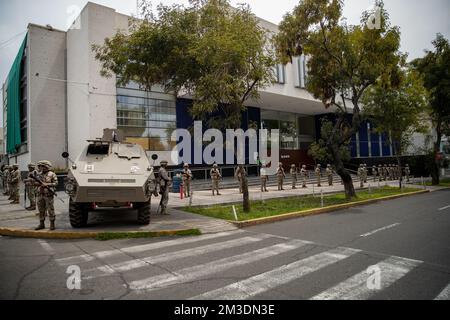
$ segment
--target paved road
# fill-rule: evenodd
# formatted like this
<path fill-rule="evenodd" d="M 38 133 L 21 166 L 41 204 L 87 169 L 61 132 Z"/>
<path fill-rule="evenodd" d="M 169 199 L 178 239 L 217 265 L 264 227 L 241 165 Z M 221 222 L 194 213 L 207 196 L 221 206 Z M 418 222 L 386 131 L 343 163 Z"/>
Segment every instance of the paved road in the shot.
<path fill-rule="evenodd" d="M 450 299 L 450 189 L 423 195 L 394 200 L 333 213 L 253 227 L 247 229 L 187 238 L 118 240 L 109 242 L 83 241 L 50 241 L 27 239 L 0 238 L 0 298 L 5 299 L 271 299 Z M 71 266 L 79 266 L 81 271 L 81 290 L 67 290 L 67 269 Z"/>

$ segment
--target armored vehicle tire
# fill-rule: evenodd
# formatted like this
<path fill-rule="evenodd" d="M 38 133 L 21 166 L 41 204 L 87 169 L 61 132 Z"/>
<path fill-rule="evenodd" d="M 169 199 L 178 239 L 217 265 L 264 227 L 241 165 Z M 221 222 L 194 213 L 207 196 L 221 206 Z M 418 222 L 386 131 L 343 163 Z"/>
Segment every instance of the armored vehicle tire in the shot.
<path fill-rule="evenodd" d="M 150 210 L 151 206 L 149 202 L 145 202 L 143 203 L 138 203 L 136 204 L 137 214 L 138 223 L 142 225 L 146 225 L 150 224 Z"/>
<path fill-rule="evenodd" d="M 81 228 L 87 226 L 88 216 L 88 207 L 86 204 L 82 203 L 77 203 L 71 200 L 70 198 L 69 207 L 69 213 L 70 223 L 73 228 Z"/>

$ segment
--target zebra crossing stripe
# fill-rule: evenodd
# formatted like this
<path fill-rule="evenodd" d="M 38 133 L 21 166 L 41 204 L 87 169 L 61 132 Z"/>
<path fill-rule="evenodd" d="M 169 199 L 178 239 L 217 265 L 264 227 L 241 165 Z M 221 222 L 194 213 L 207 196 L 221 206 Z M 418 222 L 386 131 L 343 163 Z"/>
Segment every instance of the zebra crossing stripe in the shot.
<path fill-rule="evenodd" d="M 86 262 L 92 261 L 98 258 L 103 258 L 125 253 L 135 253 L 179 245 L 198 242 L 205 240 L 209 240 L 227 236 L 232 235 L 236 235 L 240 234 L 244 232 L 243 230 L 236 230 L 238 231 L 222 232 L 223 233 L 209 234 L 195 237 L 191 237 L 187 238 L 185 237 L 177 239 L 152 243 L 124 248 L 97 252 L 90 254 L 86 254 L 56 259 L 56 262 L 62 265 L 69 265 Z"/>
<path fill-rule="evenodd" d="M 434 300 L 450 300 L 450 284 L 448 284 Z"/>
<path fill-rule="evenodd" d="M 335 263 L 349 257 L 354 254 L 360 252 L 360 250 L 345 248 L 337 248 L 332 250 L 320 253 L 267 272 L 252 277 L 239 282 L 234 283 L 223 288 L 218 289 L 190 298 L 193 300 L 242 300 L 251 298 L 259 294 L 275 288 L 279 286 L 300 278 L 313 272 Z"/>
<path fill-rule="evenodd" d="M 242 254 L 229 257 L 209 262 L 209 263 L 198 265 L 173 272 L 170 274 L 164 274 L 140 280 L 134 281 L 129 284 L 129 288 L 132 290 L 142 290 L 149 291 L 164 288 L 170 285 L 192 281 L 210 275 L 222 272 L 229 269 L 259 261 L 263 259 L 271 257 L 297 249 L 305 245 L 306 243 L 300 240 L 293 240 L 286 243 L 278 244 Z"/>
<path fill-rule="evenodd" d="M 272 238 L 271 235 L 260 235 L 235 239 L 223 242 L 210 244 L 193 248 L 189 248 L 184 250 L 166 253 L 159 255 L 136 259 L 110 265 L 102 266 L 92 270 L 86 270 L 85 273 L 88 274 L 94 273 L 84 279 L 95 278 L 96 271 L 101 273 L 100 276 L 103 276 L 113 274 L 117 272 L 124 272 L 139 268 L 148 266 L 152 264 L 161 263 L 194 256 L 202 255 L 230 248 L 242 246 L 261 241 L 265 239 Z"/>
<path fill-rule="evenodd" d="M 410 271 L 421 263 L 420 261 L 397 257 L 391 257 L 375 265 L 380 269 L 380 288 L 375 289 L 370 287 L 368 284 L 368 280 L 371 275 L 367 270 L 361 272 L 331 288 L 311 298 L 311 300 L 366 300 L 381 290 L 385 289 L 404 276 Z"/>

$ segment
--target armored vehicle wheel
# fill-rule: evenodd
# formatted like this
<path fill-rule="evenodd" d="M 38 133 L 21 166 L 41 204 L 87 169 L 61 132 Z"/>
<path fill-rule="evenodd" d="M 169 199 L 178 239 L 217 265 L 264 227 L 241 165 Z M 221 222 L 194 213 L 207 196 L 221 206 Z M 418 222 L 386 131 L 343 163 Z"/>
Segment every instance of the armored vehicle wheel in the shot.
<path fill-rule="evenodd" d="M 82 203 L 77 203 L 71 200 L 70 198 L 69 207 L 69 215 L 71 226 L 74 228 L 79 228 L 87 226 L 88 216 L 88 208 L 86 204 Z"/>
<path fill-rule="evenodd" d="M 145 202 L 143 203 L 137 203 L 136 206 L 138 214 L 137 217 L 138 219 L 138 223 L 142 225 L 148 225 L 150 222 L 150 210 L 151 206 L 149 202 Z"/>

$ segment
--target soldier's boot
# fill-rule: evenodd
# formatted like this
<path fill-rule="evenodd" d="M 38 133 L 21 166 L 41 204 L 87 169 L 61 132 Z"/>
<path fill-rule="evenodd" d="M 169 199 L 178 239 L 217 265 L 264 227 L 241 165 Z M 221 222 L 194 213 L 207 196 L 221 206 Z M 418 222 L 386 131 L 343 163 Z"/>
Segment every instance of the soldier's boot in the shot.
<path fill-rule="evenodd" d="M 34 205 L 30 205 L 30 206 L 26 208 L 26 210 L 31 211 L 32 211 L 36 210 L 36 206 Z"/>
<path fill-rule="evenodd" d="M 13 201 L 9 203 L 11 204 L 19 204 L 21 203 L 17 200 L 13 200 Z"/>
<path fill-rule="evenodd" d="M 39 225 L 35 228 L 36 231 L 39 230 L 45 229 L 45 225 L 44 220 L 41 220 Z"/>
<path fill-rule="evenodd" d="M 55 230 L 55 221 L 53 220 L 51 221 L 50 222 L 50 230 Z"/>

